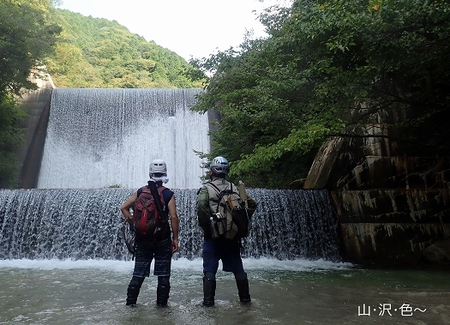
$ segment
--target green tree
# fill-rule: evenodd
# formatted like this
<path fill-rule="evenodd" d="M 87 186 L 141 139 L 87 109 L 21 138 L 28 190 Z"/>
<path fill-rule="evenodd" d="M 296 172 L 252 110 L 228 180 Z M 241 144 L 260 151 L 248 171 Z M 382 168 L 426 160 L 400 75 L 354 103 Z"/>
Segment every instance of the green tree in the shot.
<path fill-rule="evenodd" d="M 23 134 L 22 130 L 18 125 L 21 119 L 25 117 L 25 113 L 16 108 L 17 104 L 12 95 L 2 91 L 0 94 L 0 187 L 5 187 L 12 188 L 17 184 L 19 168 L 15 152 L 22 143 L 23 139 Z"/>
<path fill-rule="evenodd" d="M 17 123 L 25 116 L 25 112 L 19 111 L 16 99 L 23 89 L 33 89 L 37 86 L 31 81 L 30 75 L 38 76 L 43 72 L 42 61 L 45 56 L 50 53 L 55 42 L 55 35 L 61 30 L 58 26 L 49 22 L 51 14 L 51 1 L 43 0 L 31 0 L 26 2 L 14 0 L 1 0 L 0 5 L 0 187 L 12 187 L 16 185 L 19 168 L 15 152 L 22 143 L 24 135 Z"/>
<path fill-rule="evenodd" d="M 55 54 L 50 56 L 46 60 L 46 64 L 54 82 L 57 87 L 82 88 L 96 87 L 108 88 L 200 88 L 200 83 L 191 81 L 185 73 L 193 68 L 182 58 L 173 52 L 158 45 L 154 42 L 147 42 L 143 37 L 130 33 L 128 29 L 114 21 L 84 16 L 80 14 L 58 9 L 57 11 L 58 21 L 63 30 L 57 44 Z"/>
<path fill-rule="evenodd" d="M 355 137 L 367 136 L 366 127 L 369 123 L 377 123 L 378 114 L 402 116 L 395 126 L 399 136 L 395 139 L 404 154 L 424 155 L 449 154 L 449 145 L 443 139 L 449 136 L 448 120 L 450 63 L 446 58 L 450 44 L 450 4 L 443 0 L 326 0 L 322 1 L 296 0 L 291 8 L 275 8 L 260 17 L 270 36 L 264 40 L 246 40 L 239 50 L 231 49 L 192 63 L 213 76 L 195 108 L 201 112 L 211 107 L 217 110 L 222 118 L 217 121 L 218 130 L 213 132 L 213 148 L 210 156 L 221 154 L 232 160 L 232 178 L 250 179 L 251 186 L 288 187 L 296 180 L 305 177 L 312 159 L 321 143 L 331 135 Z"/>
<path fill-rule="evenodd" d="M 61 28 L 54 24 L 48 22 L 48 11 L 51 6 L 51 2 L 47 1 L 31 0 L 27 2 L 12 0 L 3 0 L 0 3 L 0 91 L 10 91 L 19 95 L 21 88 L 32 89 L 36 86 L 29 80 L 30 73 L 38 74 L 40 70 L 36 69 L 42 63 L 42 59 L 51 51 L 55 41 L 55 35 L 59 33 Z"/>

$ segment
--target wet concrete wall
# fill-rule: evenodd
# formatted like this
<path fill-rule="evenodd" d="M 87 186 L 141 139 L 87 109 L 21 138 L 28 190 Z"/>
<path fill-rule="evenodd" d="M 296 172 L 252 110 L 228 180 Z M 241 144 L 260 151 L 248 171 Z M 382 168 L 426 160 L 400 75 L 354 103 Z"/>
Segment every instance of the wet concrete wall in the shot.
<path fill-rule="evenodd" d="M 436 243 L 445 242 L 450 236 L 449 210 L 450 206 L 450 191 L 443 189 L 417 189 L 409 190 L 387 189 L 371 189 L 373 190 L 335 191 L 332 194 L 340 220 L 339 226 L 342 242 L 342 250 L 347 259 L 361 264 L 392 264 L 413 265 L 424 262 L 436 262 L 428 257 L 427 248 Z M 450 261 L 440 256 L 439 260 L 446 263 Z"/>
<path fill-rule="evenodd" d="M 21 172 L 19 176 L 19 188 L 36 188 L 37 184 L 47 129 L 50 107 L 51 94 L 54 87 L 53 83 L 50 77 L 45 80 L 37 80 L 36 82 L 39 88 L 37 90 L 28 92 L 22 95 L 21 107 L 28 112 L 28 117 L 23 121 L 21 126 L 25 128 L 25 144 L 18 150 L 17 155 L 21 168 Z"/>
<path fill-rule="evenodd" d="M 342 255 L 349 261 L 362 264 L 413 265 L 420 263 L 439 263 L 450 264 L 450 157 L 413 157 L 397 156 L 393 147 L 385 137 L 377 137 L 378 134 L 386 135 L 387 128 L 379 124 L 373 138 L 331 138 L 320 150 L 305 182 L 305 188 L 326 188 L 330 190 L 339 218 Z"/>

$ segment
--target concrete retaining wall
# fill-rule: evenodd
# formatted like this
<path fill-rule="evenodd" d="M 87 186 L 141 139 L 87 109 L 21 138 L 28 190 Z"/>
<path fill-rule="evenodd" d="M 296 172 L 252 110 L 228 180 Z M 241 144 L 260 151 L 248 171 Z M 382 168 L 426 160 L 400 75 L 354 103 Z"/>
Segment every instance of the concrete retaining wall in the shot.
<path fill-rule="evenodd" d="M 21 101 L 21 107 L 28 112 L 29 117 L 23 121 L 22 125 L 25 129 L 25 145 L 18 149 L 17 156 L 21 165 L 21 172 L 19 178 L 19 188 L 35 188 L 37 185 L 47 128 L 50 109 L 51 94 L 54 87 L 52 80 L 49 76 L 47 80 L 38 80 L 37 83 L 39 87 L 37 90 L 30 92 L 24 94 Z"/>
<path fill-rule="evenodd" d="M 338 214 L 342 256 L 347 260 L 358 264 L 411 265 L 423 262 L 436 263 L 450 263 L 450 157 L 414 157 L 396 156 L 394 150 L 385 136 L 388 132 L 388 127 L 378 126 L 375 130 L 374 138 L 332 138 L 322 146 L 306 179 L 304 188 L 326 188 L 330 190 Z"/>

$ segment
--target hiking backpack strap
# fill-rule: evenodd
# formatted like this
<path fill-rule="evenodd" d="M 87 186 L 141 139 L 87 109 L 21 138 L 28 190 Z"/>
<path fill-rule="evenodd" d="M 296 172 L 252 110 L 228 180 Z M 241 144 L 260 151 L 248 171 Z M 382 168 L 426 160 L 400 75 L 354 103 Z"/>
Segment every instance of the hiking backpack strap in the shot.
<path fill-rule="evenodd" d="M 159 220 L 168 219 L 168 217 L 165 210 L 162 205 L 161 200 L 160 193 L 159 193 L 155 182 L 151 181 L 147 184 L 149 184 L 149 186 L 151 193 L 153 196 L 158 212 L 158 218 Z M 163 187 L 162 191 L 161 189 L 161 195 L 162 193 L 162 192 L 165 188 Z"/>

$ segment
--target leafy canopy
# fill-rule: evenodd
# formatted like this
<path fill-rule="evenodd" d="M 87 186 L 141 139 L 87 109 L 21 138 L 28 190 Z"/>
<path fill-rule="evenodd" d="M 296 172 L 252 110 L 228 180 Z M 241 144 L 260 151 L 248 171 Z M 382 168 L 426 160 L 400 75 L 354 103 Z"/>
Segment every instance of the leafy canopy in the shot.
<path fill-rule="evenodd" d="M 0 3 L 0 92 L 12 92 L 19 95 L 21 88 L 30 89 L 37 87 L 29 80 L 30 72 L 36 74 L 41 71 L 37 68 L 41 65 L 45 56 L 50 53 L 55 42 L 55 37 L 61 30 L 61 28 L 49 20 L 50 14 L 51 2 L 43 0 L 20 1 L 16 0 L 2 0 Z"/>
<path fill-rule="evenodd" d="M 367 125 L 379 123 L 380 116 L 395 116 L 392 127 L 396 129 L 391 135 L 399 148 L 398 154 L 419 155 L 448 154 L 449 145 L 442 139 L 449 136 L 448 120 L 450 63 L 448 59 L 450 32 L 450 4 L 443 0 L 296 0 L 290 8 L 273 8 L 260 17 L 270 36 L 266 39 L 252 40 L 246 39 L 239 49 L 231 49 L 191 63 L 212 75 L 195 109 L 203 112 L 212 106 L 221 116 L 213 133 L 213 147 L 209 157 L 223 155 L 233 163 L 230 177 L 248 179 L 251 186 L 274 187 L 290 187 L 297 180 L 306 176 L 312 160 L 320 145 L 331 135 L 354 137 L 367 136 Z"/>

